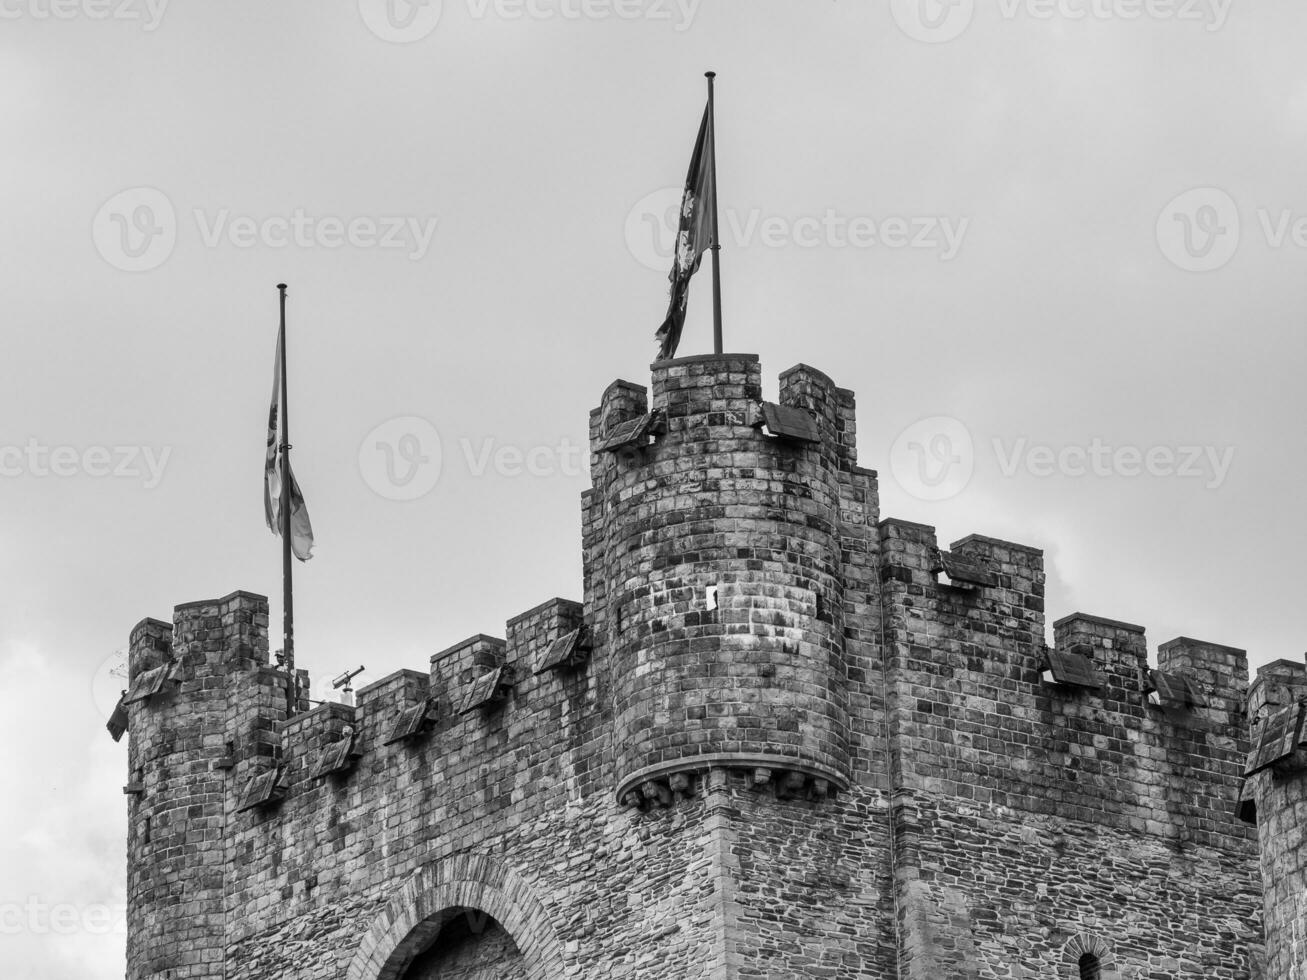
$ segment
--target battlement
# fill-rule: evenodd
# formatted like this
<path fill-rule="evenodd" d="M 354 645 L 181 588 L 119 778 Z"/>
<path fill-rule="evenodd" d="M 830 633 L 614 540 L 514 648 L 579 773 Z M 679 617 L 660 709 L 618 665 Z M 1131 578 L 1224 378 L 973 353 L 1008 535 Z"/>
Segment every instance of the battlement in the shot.
<path fill-rule="evenodd" d="M 369 943 L 400 921 L 386 904 L 433 868 L 496 856 L 534 882 L 557 976 L 565 959 L 608 977 L 614 948 L 627 949 L 624 977 L 694 977 L 733 929 L 736 965 L 757 975 L 798 976 L 854 930 L 880 938 L 841 948 L 840 973 L 873 978 L 928 978 L 983 959 L 980 946 L 933 951 L 926 928 L 968 889 L 988 903 L 1009 901 L 1008 869 L 992 866 L 992 842 L 1054 878 L 1066 848 L 1081 861 L 1120 862 L 1119 849 L 1139 844 L 1139 865 L 1121 871 L 1137 894 L 1155 887 L 1145 876 L 1203 849 L 1227 869 L 1211 883 L 1179 869 L 1168 880 L 1198 906 L 1225 901 L 1249 851 L 1250 831 L 1234 818 L 1245 751 L 1244 700 L 1281 698 L 1281 678 L 1307 683 L 1307 673 L 1264 671 L 1250 693 L 1243 650 L 1181 637 L 1160 646 L 1153 670 L 1143 627 L 1077 612 L 1056 621 L 1046 644 L 1043 551 L 974 533 L 941 548 L 934 527 L 880 516 L 877 474 L 856 464 L 856 399 L 819 370 L 800 364 L 781 374 L 777 403 L 763 401 L 759 358 L 729 353 L 654 363 L 650 387 L 614 381 L 590 415 L 593 484 L 582 496 L 583 601 L 552 598 L 507 620 L 501 636 L 475 634 L 360 689 L 354 705 L 301 703 L 287 720 L 285 672 L 268 665 L 267 599 L 245 592 L 177 607 L 172 624 L 146 619 L 131 630 L 130 701 L 132 980 L 173 970 L 176 980 L 205 976 L 201 963 L 224 960 L 230 980 L 271 974 L 295 950 L 287 976 L 400 976 L 412 937 L 361 962 L 359 924 L 378 916 Z M 1022 893 L 1013 911 L 1081 923 L 1088 908 L 1115 908 L 1111 887 L 1077 879 L 1066 897 Z M 801 895 L 812 937 L 776 936 L 772 894 Z M 723 894 L 720 879 L 790 875 L 792 881 Z M 653 907 L 670 922 L 650 929 L 642 917 Z M 989 929 L 985 917 L 969 919 L 967 936 Z M 295 943 L 305 928 L 331 942 Z M 510 926 L 526 913 L 502 906 Z"/>
<path fill-rule="evenodd" d="M 1257 722 L 1276 709 L 1284 707 L 1307 695 L 1307 663 L 1280 659 L 1260 667 L 1248 693 L 1247 713 L 1250 719 Z"/>
<path fill-rule="evenodd" d="M 556 759 L 610 730 L 611 651 L 598 651 L 601 663 L 592 670 L 588 651 L 573 665 L 549 663 L 553 648 L 588 628 L 584 603 L 554 598 L 507 621 L 504 639 L 478 634 L 431 655 L 428 670 L 401 669 L 359 690 L 356 707 L 327 702 L 284 722 L 285 673 L 266 665 L 266 598 L 238 591 L 225 598 L 179 606 L 173 625 L 147 618 L 131 631 L 133 676 L 176 662 L 185 669 L 176 691 L 131 707 L 134 735 L 149 731 L 141 720 L 194 697 L 217 699 L 226 719 L 208 767 L 232 773 L 225 795 L 239 804 L 252 781 L 276 768 L 282 792 L 252 810 L 250 827 L 323 782 L 344 785 L 354 769 L 415 753 L 436 766 L 455 758 L 501 780 L 519 777 L 511 746 L 524 729 L 532 729 L 538 748 Z M 904 653 L 895 664 L 902 696 L 896 737 L 913 763 L 900 765 L 900 778 L 912 767 L 931 768 L 929 743 L 937 737 L 953 746 L 985 745 L 986 766 L 1010 765 L 1017 754 L 1012 737 L 1081 759 L 1100 753 L 1105 722 L 1179 752 L 1179 730 L 1210 731 L 1232 737 L 1240 732 L 1248 689 L 1246 655 L 1235 648 L 1180 637 L 1160 646 L 1158 669 L 1190 679 L 1204 701 L 1194 706 L 1150 705 L 1148 653 L 1143 627 L 1078 612 L 1055 622 L 1052 651 L 1042 643 L 1042 553 L 1037 549 L 980 535 L 964 536 L 941 554 L 932 527 L 887 518 L 879 526 L 881 580 L 905 597 L 888 608 Z M 823 796 L 848 787 L 852 770 L 777 751 L 787 730 L 803 732 L 791 707 L 790 722 L 778 715 L 761 751 L 740 744 L 738 731 L 719 751 L 692 752 L 684 766 L 664 757 L 609 788 L 621 799 L 653 778 L 663 790 L 692 794 L 694 783 L 672 780 L 678 772 L 699 774 L 712 767 L 799 773 L 805 795 L 818 780 Z M 793 630 L 783 587 L 756 593 L 718 572 L 715 615 L 698 621 L 749 626 L 761 607 L 782 626 L 780 654 Z M 1232 767 L 1239 753 L 1184 736 L 1181 769 L 1205 772 Z M 781 661 L 765 655 L 751 626 L 733 672 L 774 684 Z M 1092 684 L 1060 683 L 1050 674 L 1050 652 L 1082 656 L 1092 673 Z M 1257 691 L 1278 691 L 1276 684 L 1307 679 L 1301 664 L 1262 670 Z M 829 693 L 831 704 L 846 705 L 860 694 L 859 675 L 849 670 Z M 324 751 L 349 735 L 350 756 L 328 772 L 318 772 Z M 1114 749 L 1110 765 L 1121 775 L 1148 762 Z M 1018 779 L 990 781 L 1011 791 L 993 795 L 1011 805 L 1027 792 Z M 875 725 L 875 713 L 863 711 L 846 722 L 852 736 Z M 1097 783 L 1074 788 L 1088 803 L 1109 786 Z M 798 597 L 800 616 L 816 618 L 809 592 Z M 703 720 L 730 718 L 704 704 Z M 926 741 L 908 753 L 903 747 L 920 735 Z M 588 734 L 569 734 L 566 718 Z M 384 794 L 404 791 L 402 780 Z"/>
<path fill-rule="evenodd" d="M 1164 702 L 1173 689 L 1149 667 L 1143 627 L 1076 612 L 1053 623 L 1054 647 L 1044 645 L 1042 550 L 973 533 L 941 549 L 932 527 L 877 515 L 875 473 L 856 466 L 856 399 L 822 372 L 801 363 L 781 374 L 779 407 L 801 415 L 763 411 L 758 357 L 726 353 L 654 363 L 652 388 L 616 380 L 591 415 L 596 487 L 586 495 L 586 601 L 550 600 L 507 621 L 506 640 L 478 634 L 432 655 L 426 671 L 403 669 L 358 691 L 357 707 L 323 706 L 285 725 L 279 703 L 286 675 L 267 665 L 267 599 L 246 592 L 177 606 L 172 625 L 148 618 L 131 631 L 131 677 L 176 662 L 179 693 L 227 688 L 235 716 L 224 733 L 224 760 L 246 782 L 273 766 L 309 769 L 313 754 L 350 727 L 357 757 L 444 741 L 453 731 L 506 731 L 550 685 L 579 686 L 604 698 L 601 723 L 629 729 L 614 742 L 622 771 L 614 790 L 620 799 L 649 780 L 702 772 L 707 763 L 793 771 L 833 792 L 878 751 L 862 733 L 880 724 L 878 707 L 865 701 L 870 672 L 859 665 L 843 636 L 884 634 L 904 651 L 896 664 L 902 694 L 942 718 L 987 695 L 996 703 L 994 715 L 967 710 L 965 729 L 1001 747 L 1011 719 L 1071 711 L 1108 712 L 1126 731 L 1155 734 L 1158 722 L 1196 729 L 1241 729 L 1248 688 L 1246 654 L 1234 648 L 1180 637 L 1158 648 L 1158 670 L 1198 696 L 1190 704 Z M 1053 676 L 1068 663 L 1080 663 L 1090 680 L 1080 685 Z M 851 587 L 885 592 L 874 610 L 849 595 Z M 717 700 L 723 677 L 740 688 L 734 702 Z M 825 692 L 807 711 L 794 698 L 798 690 Z M 910 728 L 911 713 L 899 708 L 898 722 Z"/>

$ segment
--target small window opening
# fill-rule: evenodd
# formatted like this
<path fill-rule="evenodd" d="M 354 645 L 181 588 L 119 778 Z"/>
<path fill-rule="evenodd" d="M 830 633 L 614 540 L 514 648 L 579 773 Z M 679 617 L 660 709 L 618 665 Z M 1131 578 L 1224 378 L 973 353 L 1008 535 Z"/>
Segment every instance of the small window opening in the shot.
<path fill-rule="evenodd" d="M 1099 958 L 1095 955 L 1091 953 L 1086 953 L 1079 959 L 1079 970 L 1080 980 L 1101 980 L 1101 968 Z"/>

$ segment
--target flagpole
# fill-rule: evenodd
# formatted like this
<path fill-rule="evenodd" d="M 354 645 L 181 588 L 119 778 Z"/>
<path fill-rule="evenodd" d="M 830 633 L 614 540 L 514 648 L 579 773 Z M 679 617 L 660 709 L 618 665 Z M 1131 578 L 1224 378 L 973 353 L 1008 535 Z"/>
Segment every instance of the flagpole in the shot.
<path fill-rule="evenodd" d="M 289 453 L 291 448 L 289 434 L 286 341 L 286 283 L 277 285 L 280 296 L 280 372 L 281 403 L 280 410 L 282 442 L 279 448 L 282 458 L 280 505 L 283 570 L 283 602 L 284 624 L 283 652 L 287 677 L 286 699 L 287 705 L 287 722 L 295 714 L 296 702 L 293 613 L 291 510 L 292 503 Z"/>
<path fill-rule="evenodd" d="M 705 73 L 708 83 L 708 100 L 710 147 L 710 178 L 712 189 L 712 246 L 714 342 L 714 353 L 723 354 L 723 339 L 721 301 L 720 252 L 717 193 L 715 133 L 714 81 L 716 74 L 713 70 Z"/>

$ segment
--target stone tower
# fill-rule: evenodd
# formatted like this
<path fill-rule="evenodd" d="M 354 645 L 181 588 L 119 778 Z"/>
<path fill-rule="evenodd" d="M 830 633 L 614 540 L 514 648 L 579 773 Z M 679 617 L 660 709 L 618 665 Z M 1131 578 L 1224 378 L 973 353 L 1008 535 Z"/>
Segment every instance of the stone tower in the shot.
<path fill-rule="evenodd" d="M 1281 660 L 1260 669 L 1250 692 L 1249 709 L 1254 749 L 1249 761 L 1249 776 L 1244 795 L 1250 801 L 1260 840 L 1262 881 L 1264 891 L 1267 977 L 1295 980 L 1307 979 L 1307 744 L 1307 727 L 1303 721 L 1307 710 L 1307 665 Z"/>
<path fill-rule="evenodd" d="M 582 497 L 583 602 L 553 599 L 509 620 L 502 638 L 477 635 L 434 654 L 426 670 L 401 670 L 359 691 L 357 705 L 323 704 L 284 719 L 284 676 L 267 665 L 266 601 L 244 593 L 178 608 L 172 628 L 148 619 L 133 634 L 130 704 L 129 980 L 295 978 L 299 980 L 594 980 L 1119 978 L 1244 980 L 1259 975 L 1261 896 L 1253 831 L 1235 817 L 1246 751 L 1247 660 L 1240 650 L 1184 639 L 1161 645 L 1153 671 L 1141 627 L 1080 613 L 1058 620 L 1046 645 L 1041 552 L 974 534 L 942 549 L 930 527 L 880 517 L 876 474 L 857 465 L 854 395 L 805 365 L 781 375 L 778 404 L 764 403 L 757 357 L 718 354 L 654 363 L 651 388 L 615 381 L 590 417 L 592 486 Z"/>
<path fill-rule="evenodd" d="M 764 772 L 802 795 L 848 787 L 850 771 L 849 661 L 867 671 L 864 646 L 845 642 L 846 599 L 871 590 L 870 566 L 843 560 L 864 551 L 866 502 L 875 495 L 873 477 L 854 464 L 852 398 L 813 370 L 799 366 L 781 377 L 781 402 L 812 409 L 801 438 L 768 437 L 752 424 L 762 396 L 759 363 L 751 356 L 685 358 L 655 373 L 652 413 L 644 389 L 620 382 L 610 387 L 592 421 L 592 443 L 610 448 L 596 455 L 593 490 L 585 494 L 588 618 L 609 652 L 619 799 L 652 780 L 686 782 L 704 774 L 709 758 Z M 604 435 L 624 425 L 658 429 L 652 449 L 647 436 L 614 445 Z M 868 628 L 862 608 L 849 611 L 850 628 Z"/>
<path fill-rule="evenodd" d="M 128 661 L 130 686 L 122 701 L 130 719 L 128 803 L 128 977 L 221 977 L 227 938 L 226 889 L 230 843 L 226 835 L 234 808 L 231 786 L 278 752 L 285 708 L 277 712 L 271 686 L 285 687 L 284 677 L 267 666 L 267 599 L 240 591 L 220 600 L 177 606 L 173 625 L 147 618 L 131 632 Z"/>

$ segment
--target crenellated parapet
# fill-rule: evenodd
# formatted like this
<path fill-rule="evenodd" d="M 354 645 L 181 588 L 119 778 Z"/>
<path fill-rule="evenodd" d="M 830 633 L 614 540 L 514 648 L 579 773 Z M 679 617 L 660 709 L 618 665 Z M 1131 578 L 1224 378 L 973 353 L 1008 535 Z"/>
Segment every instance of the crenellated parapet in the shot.
<path fill-rule="evenodd" d="M 606 642 L 612 681 L 619 799 L 630 805 L 664 804 L 693 790 L 712 766 L 752 771 L 759 784 L 786 793 L 823 796 L 848 784 L 850 764 L 846 645 L 843 629 L 846 582 L 842 567 L 841 473 L 854 465 L 853 397 L 819 372 L 801 365 L 781 376 L 779 404 L 764 403 L 757 357 L 729 353 L 654 363 L 651 400 L 636 385 L 613 384 L 592 416 L 593 488 L 588 499 L 587 589 L 596 630 Z"/>
<path fill-rule="evenodd" d="M 233 803 L 231 772 L 256 760 L 276 756 L 279 740 L 274 728 L 284 719 L 284 693 L 280 715 L 270 711 L 261 723 L 244 710 L 267 668 L 267 602 L 260 596 L 238 591 L 223 598 L 178 605 L 171 624 L 148 618 L 132 630 L 128 654 L 129 684 L 126 707 L 129 742 L 128 904 L 129 976 L 211 977 L 214 963 L 221 961 L 226 935 L 226 910 L 223 898 L 226 836 Z"/>
<path fill-rule="evenodd" d="M 765 401 L 758 357 L 728 353 L 654 363 L 648 387 L 614 381 L 590 416 L 591 485 L 582 495 L 583 598 L 551 599 L 360 689 L 353 704 L 309 704 L 302 695 L 287 720 L 285 672 L 268 663 L 267 599 L 245 592 L 177 607 L 172 623 L 146 619 L 132 631 L 122 722 L 130 732 L 129 980 L 279 977 L 445 976 L 433 940 L 451 929 L 449 966 L 476 944 L 476 900 L 503 916 L 485 942 L 484 975 L 530 976 L 501 969 L 517 943 L 524 963 L 551 963 L 577 978 L 837 975 L 870 979 L 1005 975 L 1016 962 L 1031 975 L 1062 975 L 1088 953 L 1124 975 L 1242 977 L 1257 938 L 1251 891 L 1252 831 L 1235 818 L 1247 750 L 1245 703 L 1257 729 L 1307 690 L 1307 668 L 1268 668 L 1249 690 L 1243 650 L 1182 637 L 1159 646 L 1152 664 L 1143 627 L 1078 612 L 1046 624 L 1043 552 L 976 533 L 942 546 L 931 526 L 881 517 L 877 473 L 858 465 L 855 396 L 806 364 L 782 373 L 776 402 Z M 1280 759 L 1247 783 L 1282 844 L 1263 859 L 1298 882 L 1305 873 L 1290 816 L 1304 782 Z"/>
<path fill-rule="evenodd" d="M 931 527 L 889 519 L 880 522 L 881 569 L 891 692 L 895 773 L 902 786 L 966 793 L 975 799 L 1042 812 L 1076 812 L 1096 820 L 1201 845 L 1234 846 L 1247 835 L 1235 820 L 1244 737 L 1243 701 L 1247 686 L 1247 657 L 1242 650 L 1183 638 L 1160 645 L 1152 668 L 1143 627 L 1079 612 L 1054 622 L 1052 647 L 1045 642 L 1043 553 L 1027 546 L 972 534 L 942 549 Z"/>
<path fill-rule="evenodd" d="M 1011 963 L 1027 937 L 1116 936 L 1115 944 L 1080 938 L 1075 948 L 1104 950 L 1098 962 L 1143 968 L 1159 948 L 1198 948 L 1175 917 L 1173 905 L 1136 900 L 1116 914 L 1109 893 L 1123 888 L 1140 897 L 1153 893 L 1144 868 L 1165 868 L 1169 888 L 1195 906 L 1224 909 L 1229 920 L 1244 923 L 1240 940 L 1220 939 L 1201 959 L 1203 976 L 1244 977 L 1258 942 L 1250 869 L 1253 842 L 1236 817 L 1240 760 L 1246 745 L 1238 703 L 1247 683 L 1247 661 L 1241 650 L 1183 639 L 1161 646 L 1156 669 L 1150 668 L 1143 627 L 1080 612 L 1057 620 L 1046 643 L 1043 554 L 1036 548 L 973 534 L 943 548 L 929 526 L 887 518 L 879 524 L 881 602 L 884 626 L 896 900 L 900 924 L 898 974 L 910 980 L 979 976 L 977 964 Z M 1089 913 L 1094 882 L 1101 904 Z M 1121 934 L 1129 930 L 1148 939 L 1136 943 Z M 977 930 L 977 909 L 992 922 Z M 1054 975 L 1051 963 L 1030 975 Z"/>

